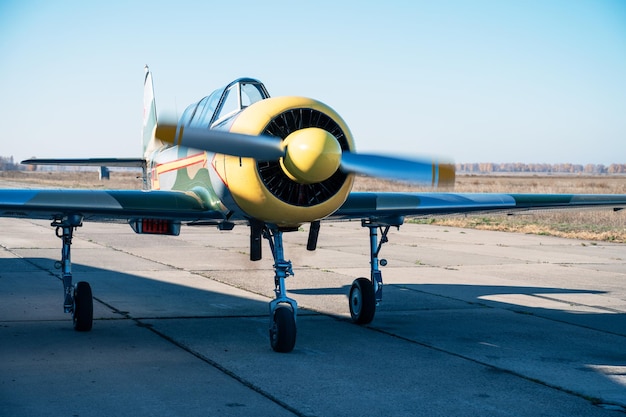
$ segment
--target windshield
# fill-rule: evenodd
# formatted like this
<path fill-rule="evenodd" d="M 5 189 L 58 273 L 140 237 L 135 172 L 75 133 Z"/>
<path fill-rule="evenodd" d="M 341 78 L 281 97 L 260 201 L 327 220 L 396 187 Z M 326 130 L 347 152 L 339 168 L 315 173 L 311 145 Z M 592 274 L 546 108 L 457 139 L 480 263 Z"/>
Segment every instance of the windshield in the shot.
<path fill-rule="evenodd" d="M 268 93 L 264 86 L 260 81 L 252 79 L 238 79 L 229 84 L 225 87 L 216 90 L 196 104 L 189 107 L 185 112 L 181 121 L 185 125 L 190 125 L 209 128 L 219 121 L 240 111 L 256 102 L 269 97 Z"/>

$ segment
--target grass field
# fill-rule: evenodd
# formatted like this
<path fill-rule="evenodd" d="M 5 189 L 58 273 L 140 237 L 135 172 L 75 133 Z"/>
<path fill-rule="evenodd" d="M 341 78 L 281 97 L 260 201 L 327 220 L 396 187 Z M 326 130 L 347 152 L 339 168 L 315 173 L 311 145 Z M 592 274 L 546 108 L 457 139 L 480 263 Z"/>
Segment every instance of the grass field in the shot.
<path fill-rule="evenodd" d="M 601 210 L 555 211 L 532 212 L 513 216 L 502 215 L 456 216 L 415 220 L 421 223 L 449 226 L 558 236 L 593 241 L 608 241 L 626 243 L 626 210 L 615 212 L 609 209 Z M 458 175 L 456 181 L 454 192 L 546 193 L 579 193 L 626 194 L 626 176 L 528 176 L 516 175 L 512 176 L 500 175 Z M 6 187 L 31 186 L 110 189 L 141 189 L 141 182 L 137 172 L 111 172 L 111 180 L 99 181 L 97 172 L 52 173 L 40 172 L 29 173 L 21 172 L 0 172 L 0 182 Z M 356 180 L 354 190 L 361 191 L 431 191 L 425 188 L 360 177 Z"/>

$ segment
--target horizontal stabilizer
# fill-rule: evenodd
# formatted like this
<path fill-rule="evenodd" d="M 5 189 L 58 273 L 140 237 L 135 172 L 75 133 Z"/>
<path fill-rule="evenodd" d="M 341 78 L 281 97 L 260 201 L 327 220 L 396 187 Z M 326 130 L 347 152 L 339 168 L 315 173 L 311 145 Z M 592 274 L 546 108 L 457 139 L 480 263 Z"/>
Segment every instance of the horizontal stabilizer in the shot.
<path fill-rule="evenodd" d="M 90 158 L 82 159 L 66 158 L 62 159 L 40 158 L 35 158 L 22 161 L 21 164 L 28 165 L 55 165 L 78 166 L 96 166 L 119 167 L 129 167 L 146 168 L 146 162 L 144 159 L 132 158 Z"/>

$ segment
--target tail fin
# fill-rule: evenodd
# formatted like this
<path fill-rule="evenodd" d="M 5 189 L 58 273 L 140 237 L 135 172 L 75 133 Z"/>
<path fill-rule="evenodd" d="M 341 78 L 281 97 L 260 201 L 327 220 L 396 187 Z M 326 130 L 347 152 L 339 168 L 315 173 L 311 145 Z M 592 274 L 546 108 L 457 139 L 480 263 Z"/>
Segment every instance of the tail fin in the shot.
<path fill-rule="evenodd" d="M 144 108 L 143 115 L 142 138 L 142 145 L 145 160 L 151 160 L 151 154 L 159 147 L 160 147 L 155 138 L 155 133 L 157 122 L 157 117 L 155 100 L 152 77 L 149 67 L 145 65 L 144 96 L 143 100 Z"/>
<path fill-rule="evenodd" d="M 147 173 L 147 167 L 150 156 L 156 148 L 162 145 L 155 138 L 155 134 L 157 121 L 154 95 L 151 75 L 148 67 L 146 64 L 145 69 L 144 94 L 144 109 L 142 135 L 142 142 L 144 157 L 140 159 L 136 158 L 76 158 L 52 159 L 48 158 L 40 159 L 35 158 L 22 161 L 21 164 L 30 165 L 58 165 L 81 166 L 100 166 L 102 170 L 107 167 L 141 167 L 143 172 L 142 176 L 144 188 L 149 189 Z"/>

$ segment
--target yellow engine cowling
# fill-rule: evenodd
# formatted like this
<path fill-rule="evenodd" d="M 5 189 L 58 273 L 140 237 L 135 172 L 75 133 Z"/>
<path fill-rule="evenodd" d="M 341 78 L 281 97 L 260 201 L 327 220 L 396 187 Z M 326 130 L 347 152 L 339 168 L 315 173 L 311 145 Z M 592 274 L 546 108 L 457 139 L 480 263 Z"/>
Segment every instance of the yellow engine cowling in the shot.
<path fill-rule="evenodd" d="M 315 100 L 299 97 L 277 97 L 256 102 L 240 113 L 231 125 L 230 132 L 254 135 L 269 135 L 281 137 L 287 145 L 288 154 L 279 161 L 268 162 L 234 156 L 222 155 L 213 163 L 226 183 L 235 201 L 247 214 L 256 219 L 283 227 L 293 227 L 322 218 L 336 211 L 345 201 L 353 185 L 353 175 L 343 173 L 338 169 L 341 150 L 354 150 L 353 138 L 345 122 L 334 110 Z M 294 154 L 293 159 L 299 159 L 296 163 L 289 160 L 289 153 Z M 294 153 L 289 148 L 289 143 L 293 143 Z"/>

